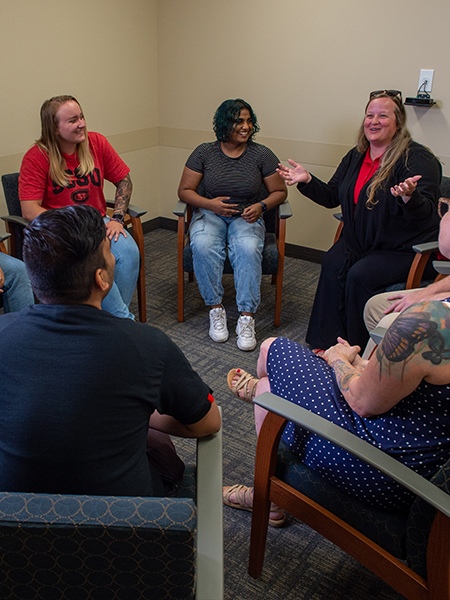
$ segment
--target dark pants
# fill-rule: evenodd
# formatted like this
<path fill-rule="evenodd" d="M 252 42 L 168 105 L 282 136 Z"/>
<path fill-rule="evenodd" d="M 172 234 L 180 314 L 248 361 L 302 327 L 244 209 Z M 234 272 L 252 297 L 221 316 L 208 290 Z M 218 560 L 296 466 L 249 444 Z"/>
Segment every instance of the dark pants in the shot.
<path fill-rule="evenodd" d="M 306 342 L 313 348 L 326 349 L 335 344 L 338 336 L 344 337 L 351 345 L 359 345 L 363 351 L 369 337 L 363 318 L 363 309 L 368 299 L 374 295 L 383 292 L 391 285 L 406 281 L 413 258 L 413 254 L 399 251 L 379 251 L 371 252 L 355 262 L 349 269 L 345 266 L 348 261 L 345 242 L 342 237 L 325 255 L 322 264 L 321 273 L 306 337 Z"/>

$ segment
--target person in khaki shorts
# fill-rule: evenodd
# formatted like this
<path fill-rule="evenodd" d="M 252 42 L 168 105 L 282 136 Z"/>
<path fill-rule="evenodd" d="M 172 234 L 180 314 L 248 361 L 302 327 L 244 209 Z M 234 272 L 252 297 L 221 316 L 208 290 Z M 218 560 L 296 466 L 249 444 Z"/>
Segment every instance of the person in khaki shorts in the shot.
<path fill-rule="evenodd" d="M 438 301 L 450 298 L 450 276 L 431 284 L 427 287 L 396 292 L 387 292 L 373 296 L 365 305 L 364 314 L 365 324 L 369 332 L 379 326 L 388 328 L 398 315 L 410 306 L 423 301 Z M 438 210 L 441 220 L 439 238 L 439 250 L 445 257 L 450 257 L 450 199 L 440 197 Z M 364 354 L 365 358 L 373 350 L 374 344 L 370 340 Z"/>

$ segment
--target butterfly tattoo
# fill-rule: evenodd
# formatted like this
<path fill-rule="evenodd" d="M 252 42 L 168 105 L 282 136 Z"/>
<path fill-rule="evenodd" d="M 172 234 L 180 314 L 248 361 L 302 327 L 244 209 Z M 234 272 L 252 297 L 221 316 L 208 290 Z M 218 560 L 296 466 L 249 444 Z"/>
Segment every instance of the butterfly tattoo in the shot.
<path fill-rule="evenodd" d="M 417 344 L 421 344 L 427 339 L 429 350 L 422 353 L 422 357 L 436 365 L 440 364 L 444 360 L 450 358 L 450 349 L 445 349 L 445 339 L 440 332 L 437 331 L 438 327 L 437 323 L 433 320 L 430 312 L 422 312 L 412 314 L 400 315 L 393 323 L 386 333 L 381 344 L 377 350 L 377 358 L 380 363 L 380 377 L 381 373 L 382 361 L 384 356 L 391 363 L 397 363 L 404 362 L 404 368 L 409 358 L 414 354 L 420 352 L 421 347 L 416 348 Z"/>

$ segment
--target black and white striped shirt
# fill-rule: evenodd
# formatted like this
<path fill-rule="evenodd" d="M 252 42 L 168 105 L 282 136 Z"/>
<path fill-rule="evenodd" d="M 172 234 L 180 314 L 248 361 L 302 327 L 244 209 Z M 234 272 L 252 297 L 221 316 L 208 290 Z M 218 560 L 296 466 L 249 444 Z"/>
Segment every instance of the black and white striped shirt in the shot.
<path fill-rule="evenodd" d="M 202 181 L 199 193 L 210 199 L 221 196 L 231 196 L 230 202 L 248 205 L 255 203 L 267 195 L 264 184 L 263 179 L 275 173 L 279 160 L 273 152 L 265 146 L 251 141 L 247 143 L 244 152 L 238 157 L 229 157 L 221 149 L 220 140 L 209 143 L 203 143 L 194 150 L 186 162 L 186 167 L 203 175 Z"/>

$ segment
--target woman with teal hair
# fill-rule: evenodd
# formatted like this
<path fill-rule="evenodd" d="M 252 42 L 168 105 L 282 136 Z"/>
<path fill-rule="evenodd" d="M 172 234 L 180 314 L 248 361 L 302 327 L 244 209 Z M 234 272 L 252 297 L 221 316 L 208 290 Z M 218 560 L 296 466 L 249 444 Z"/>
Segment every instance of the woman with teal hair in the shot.
<path fill-rule="evenodd" d="M 226 313 L 222 303 L 223 294 L 222 275 L 227 250 L 234 273 L 237 306 L 240 314 L 236 329 L 238 348 L 245 351 L 254 350 L 256 343 L 254 315 L 260 301 L 261 266 L 265 235 L 264 212 L 281 204 L 287 196 L 286 186 L 276 170 L 279 160 L 270 149 L 253 141 L 253 137 L 260 129 L 253 108 L 242 99 L 225 100 L 216 111 L 213 123 L 217 141 L 202 144 L 196 148 L 187 160 L 178 190 L 179 198 L 195 208 L 190 230 L 190 237 L 195 275 L 205 304 L 210 307 L 210 324 L 209 335 L 214 342 L 225 342 L 228 338 Z"/>

